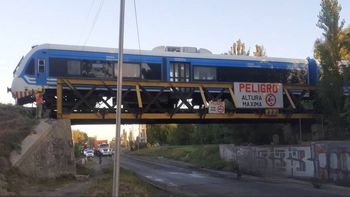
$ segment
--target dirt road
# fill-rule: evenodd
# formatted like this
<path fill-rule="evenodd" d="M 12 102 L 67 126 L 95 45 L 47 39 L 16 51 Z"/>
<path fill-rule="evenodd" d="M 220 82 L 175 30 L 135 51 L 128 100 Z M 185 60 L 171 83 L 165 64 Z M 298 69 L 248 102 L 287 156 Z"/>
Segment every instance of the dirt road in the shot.
<path fill-rule="evenodd" d="M 98 164 L 98 158 L 94 158 L 89 161 L 93 163 L 92 167 L 93 167 L 94 171 L 93 176 L 90 176 L 88 180 L 84 181 L 70 181 L 63 185 L 58 186 L 57 188 L 51 189 L 46 189 L 41 187 L 39 188 L 43 191 L 37 191 L 39 187 L 33 186 L 32 187 L 25 189 L 27 190 L 21 192 L 21 195 L 26 196 L 47 196 L 58 197 L 63 196 L 61 197 L 68 196 L 86 196 L 87 194 L 88 188 L 89 188 L 97 181 L 107 176 L 109 176 L 102 172 L 102 168 L 106 167 L 112 163 L 112 157 L 104 157 L 101 165 Z"/>

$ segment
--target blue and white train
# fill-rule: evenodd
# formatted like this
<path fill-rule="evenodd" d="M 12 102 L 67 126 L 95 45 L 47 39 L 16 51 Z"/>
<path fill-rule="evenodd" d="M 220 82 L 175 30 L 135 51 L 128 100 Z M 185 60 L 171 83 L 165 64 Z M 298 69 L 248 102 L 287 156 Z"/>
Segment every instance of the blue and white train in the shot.
<path fill-rule="evenodd" d="M 277 82 L 285 84 L 294 84 L 315 85 L 318 81 L 318 65 L 314 59 L 295 59 L 241 56 L 221 55 L 216 55 L 205 49 L 199 49 L 192 47 L 167 47 L 161 46 L 151 50 L 125 50 L 123 70 L 123 77 L 128 80 L 144 81 L 149 80 L 179 82 L 267 82 Z M 36 46 L 32 47 L 28 54 L 22 58 L 13 72 L 14 77 L 10 91 L 16 100 L 17 104 L 21 105 L 33 102 L 32 93 L 38 87 L 46 88 L 45 99 L 48 103 L 53 102 L 56 94 L 56 83 L 58 77 L 65 77 L 97 79 L 115 79 L 114 69 L 117 61 L 117 50 L 110 48 L 46 44 Z"/>

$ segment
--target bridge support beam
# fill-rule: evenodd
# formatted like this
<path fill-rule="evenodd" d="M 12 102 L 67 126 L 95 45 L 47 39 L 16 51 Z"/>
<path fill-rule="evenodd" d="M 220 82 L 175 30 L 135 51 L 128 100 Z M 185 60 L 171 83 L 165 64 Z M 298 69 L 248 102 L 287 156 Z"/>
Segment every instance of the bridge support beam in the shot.
<path fill-rule="evenodd" d="M 188 123 L 193 122 L 237 122 L 241 120 L 286 121 L 292 121 L 296 122 L 300 119 L 319 119 L 320 115 L 313 113 L 313 111 L 304 107 L 302 101 L 308 102 L 312 99 L 314 87 L 300 86 L 284 86 L 283 91 L 284 109 L 245 109 L 237 108 L 238 102 L 233 89 L 233 83 L 168 82 L 148 82 L 124 81 L 123 85 L 122 121 L 130 123 L 159 123 L 184 122 Z M 65 118 L 73 120 L 92 120 L 96 121 L 101 120 L 101 122 L 115 119 L 115 106 L 117 83 L 115 80 L 94 80 L 72 79 L 57 79 L 57 118 Z M 221 113 L 214 113 L 209 110 L 211 101 L 221 101 L 226 109 Z M 304 95 L 309 92 L 308 96 Z"/>

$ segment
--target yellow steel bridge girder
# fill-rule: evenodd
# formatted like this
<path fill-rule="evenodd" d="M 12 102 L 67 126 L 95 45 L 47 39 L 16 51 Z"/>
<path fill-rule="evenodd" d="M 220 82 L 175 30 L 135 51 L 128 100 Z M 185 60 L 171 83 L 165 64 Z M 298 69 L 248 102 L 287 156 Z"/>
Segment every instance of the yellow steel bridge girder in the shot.
<path fill-rule="evenodd" d="M 239 112 L 220 114 L 213 114 L 205 113 L 203 114 L 190 112 L 188 113 L 176 113 L 172 114 L 166 113 L 143 113 L 139 114 L 129 113 L 122 113 L 121 116 L 122 120 L 140 120 L 138 119 L 147 120 L 194 120 L 286 120 L 309 119 L 318 119 L 322 117 L 317 114 L 290 113 L 286 114 L 278 113 L 273 115 L 254 113 L 239 113 Z M 111 120 L 116 118 L 115 113 L 101 113 L 97 112 L 85 113 L 63 113 L 63 87 L 66 86 L 73 90 L 76 85 L 91 85 L 104 87 L 113 86 L 117 86 L 117 80 L 101 80 L 79 79 L 57 79 L 57 118 L 63 118 L 75 120 Z M 233 83 L 221 83 L 177 82 L 151 81 L 144 82 L 142 81 L 124 81 L 122 86 L 130 86 L 135 88 L 138 108 L 142 110 L 143 104 L 141 93 L 142 91 L 140 87 L 185 88 L 196 88 L 199 92 L 206 109 L 209 107 L 204 93 L 204 88 L 216 88 L 225 89 L 230 95 L 235 108 L 237 105 L 237 100 L 233 91 Z M 288 91 L 289 90 L 295 90 L 314 91 L 316 87 L 293 85 L 284 85 L 284 92 L 293 109 L 296 109 L 296 106 Z"/>
<path fill-rule="evenodd" d="M 263 114 L 245 113 L 211 114 L 206 114 L 206 117 L 201 117 L 200 114 L 190 113 L 179 113 L 171 115 L 166 113 L 142 113 L 141 117 L 137 117 L 132 113 L 121 113 L 121 119 L 130 120 L 144 119 L 145 120 L 176 120 L 180 119 L 180 120 L 184 119 L 195 120 L 215 120 L 219 119 L 224 120 L 241 120 L 239 119 L 245 120 L 249 119 L 254 120 L 277 120 L 288 119 L 292 120 L 303 119 L 317 119 L 322 117 L 316 114 L 287 114 L 289 115 L 283 114 L 278 114 L 271 116 Z M 71 114 L 63 114 L 61 118 L 68 119 L 83 119 L 90 120 L 103 119 L 107 120 L 116 118 L 116 113 L 107 113 L 102 116 L 100 113 L 73 113 Z"/>

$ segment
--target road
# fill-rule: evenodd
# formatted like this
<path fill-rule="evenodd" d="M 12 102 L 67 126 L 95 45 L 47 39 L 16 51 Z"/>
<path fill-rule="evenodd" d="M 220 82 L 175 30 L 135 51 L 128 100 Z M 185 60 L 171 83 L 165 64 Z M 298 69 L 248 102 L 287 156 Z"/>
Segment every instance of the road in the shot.
<path fill-rule="evenodd" d="M 319 189 L 313 188 L 311 184 L 299 181 L 284 181 L 288 179 L 280 179 L 268 180 L 261 178 L 246 178 L 244 177 L 240 180 L 215 176 L 211 173 L 207 173 L 202 170 L 187 167 L 184 165 L 178 165 L 171 162 L 167 162 L 161 159 L 154 159 L 126 154 L 121 154 L 121 166 L 133 171 L 153 184 L 172 192 L 182 195 L 189 196 L 350 196 L 350 189 L 341 188 L 335 187 Z"/>

